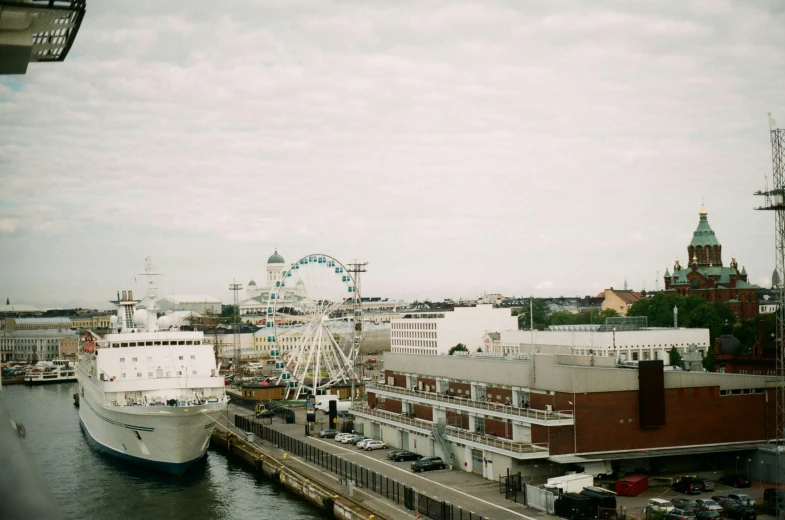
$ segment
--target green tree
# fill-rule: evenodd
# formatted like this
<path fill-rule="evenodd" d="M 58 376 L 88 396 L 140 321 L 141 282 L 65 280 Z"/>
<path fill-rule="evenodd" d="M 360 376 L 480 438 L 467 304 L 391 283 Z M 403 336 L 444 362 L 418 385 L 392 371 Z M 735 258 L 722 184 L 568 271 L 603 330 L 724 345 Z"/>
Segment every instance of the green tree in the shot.
<path fill-rule="evenodd" d="M 705 369 L 709 372 L 715 372 L 715 365 L 713 352 L 713 348 L 709 348 L 707 353 L 702 360 L 702 364 Z"/>
<path fill-rule="evenodd" d="M 548 318 L 549 325 L 570 325 L 575 323 L 575 317 L 576 315 L 567 311 L 557 311 L 550 314 Z"/>
<path fill-rule="evenodd" d="M 731 325 L 736 321 L 732 312 L 726 305 L 720 302 L 709 303 L 702 298 L 694 295 L 686 297 L 668 292 L 666 293 L 658 293 L 654 297 L 638 300 L 631 306 L 628 312 L 628 316 L 647 316 L 649 327 L 672 327 L 674 323 L 674 307 L 678 307 L 678 322 L 680 326 L 690 328 L 709 328 L 712 342 L 721 335 L 723 323 L 727 320 Z"/>
<path fill-rule="evenodd" d="M 676 347 L 672 346 L 671 350 L 669 352 L 669 365 L 674 366 L 682 367 L 682 358 Z"/>
<path fill-rule="evenodd" d="M 481 347 L 478 347 L 477 349 L 477 353 L 482 353 L 483 351 Z"/>
<path fill-rule="evenodd" d="M 237 315 L 237 311 L 235 306 L 233 305 L 222 305 L 221 316 L 223 318 L 233 318 Z"/>
<path fill-rule="evenodd" d="M 534 298 L 531 304 L 533 310 L 534 324 L 534 328 L 540 330 L 545 329 L 548 325 L 549 310 L 545 300 L 541 298 Z M 519 329 L 524 330 L 529 330 L 531 322 L 530 304 L 525 304 L 517 313 Z"/>
<path fill-rule="evenodd" d="M 468 352 L 468 348 L 462 343 L 458 343 L 457 345 L 453 347 L 448 351 L 448 355 L 452 355 L 454 352 L 459 351 L 464 352 Z"/>

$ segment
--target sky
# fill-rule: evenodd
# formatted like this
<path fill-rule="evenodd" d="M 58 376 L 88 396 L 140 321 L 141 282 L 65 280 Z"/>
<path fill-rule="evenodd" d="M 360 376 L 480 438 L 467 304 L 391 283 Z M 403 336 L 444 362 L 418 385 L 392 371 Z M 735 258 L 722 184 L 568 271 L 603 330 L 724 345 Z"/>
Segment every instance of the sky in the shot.
<path fill-rule="evenodd" d="M 755 284 L 769 285 L 774 263 L 774 215 L 753 210 L 761 201 L 751 194 L 772 182 L 768 113 L 785 128 L 785 8 L 773 2 L 711 0 L 688 2 L 600 1 L 321 1 L 91 1 L 73 47 L 64 63 L 31 64 L 26 75 L 0 78 L 0 298 L 41 307 L 110 307 L 107 301 L 120 289 L 142 290 L 144 258 L 152 257 L 163 293 L 209 295 L 231 302 L 230 283 L 264 279 L 266 259 L 277 248 L 288 262 L 312 253 L 326 253 L 344 262 L 368 261 L 362 295 L 409 299 L 475 297 L 484 293 L 545 296 L 595 295 L 606 288 L 661 289 L 663 272 L 679 258 L 683 263 L 703 203 L 722 246 L 725 265 L 734 254 Z"/>

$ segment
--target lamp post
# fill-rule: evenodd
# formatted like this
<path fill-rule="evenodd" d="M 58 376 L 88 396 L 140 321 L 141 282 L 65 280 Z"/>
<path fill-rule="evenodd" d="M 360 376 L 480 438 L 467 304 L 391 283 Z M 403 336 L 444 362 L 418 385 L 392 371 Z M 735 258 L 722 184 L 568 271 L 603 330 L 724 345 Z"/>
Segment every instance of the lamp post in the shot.
<path fill-rule="evenodd" d="M 734 473 L 738 474 L 738 465 L 739 457 L 738 455 L 735 457 L 736 461 L 735 471 Z"/>
<path fill-rule="evenodd" d="M 750 477 L 749 470 L 749 464 L 751 461 L 751 459 L 749 457 L 747 460 L 746 475 L 746 476 L 749 480 Z"/>

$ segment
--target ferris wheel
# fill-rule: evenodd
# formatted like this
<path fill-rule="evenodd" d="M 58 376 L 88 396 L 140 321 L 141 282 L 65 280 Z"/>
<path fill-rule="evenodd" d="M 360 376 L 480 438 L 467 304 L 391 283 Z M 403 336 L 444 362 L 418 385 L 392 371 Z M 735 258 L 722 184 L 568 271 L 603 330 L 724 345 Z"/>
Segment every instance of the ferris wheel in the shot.
<path fill-rule="evenodd" d="M 362 336 L 362 313 L 361 298 L 353 275 L 341 262 L 326 254 L 312 254 L 303 257 L 283 270 L 270 293 L 266 316 L 267 342 L 276 345 L 270 352 L 279 371 L 278 384 L 286 384 L 285 399 L 299 399 L 308 394 L 313 394 L 337 384 L 345 384 L 356 378 L 354 369 Z"/>

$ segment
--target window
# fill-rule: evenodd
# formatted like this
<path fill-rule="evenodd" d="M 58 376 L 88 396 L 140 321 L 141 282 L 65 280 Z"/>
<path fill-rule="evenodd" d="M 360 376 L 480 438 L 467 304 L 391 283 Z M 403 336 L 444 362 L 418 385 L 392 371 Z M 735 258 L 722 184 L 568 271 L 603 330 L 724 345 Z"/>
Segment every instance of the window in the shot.
<path fill-rule="evenodd" d="M 183 360 L 183 356 L 178 356 L 179 361 L 180 360 Z"/>
<path fill-rule="evenodd" d="M 197 373 L 197 371 L 196 370 L 192 370 L 192 375 L 196 375 Z"/>
<path fill-rule="evenodd" d="M 153 372 L 148 372 L 148 377 L 151 378 L 153 377 Z"/>
<path fill-rule="evenodd" d="M 133 357 L 132 360 L 132 362 L 137 362 L 137 357 Z"/>
<path fill-rule="evenodd" d="M 123 357 L 121 357 L 120 360 L 121 364 L 123 362 L 125 362 L 125 358 Z"/>
<path fill-rule="evenodd" d="M 190 356 L 191 360 L 195 360 L 195 355 L 192 355 Z"/>
<path fill-rule="evenodd" d="M 182 371 L 177 371 L 177 375 L 180 376 L 182 376 Z"/>
<path fill-rule="evenodd" d="M 126 373 L 121 373 L 121 378 L 126 378 Z"/>
<path fill-rule="evenodd" d="M 140 371 L 138 374 L 137 372 L 137 377 L 140 378 L 142 377 L 142 373 Z"/>

